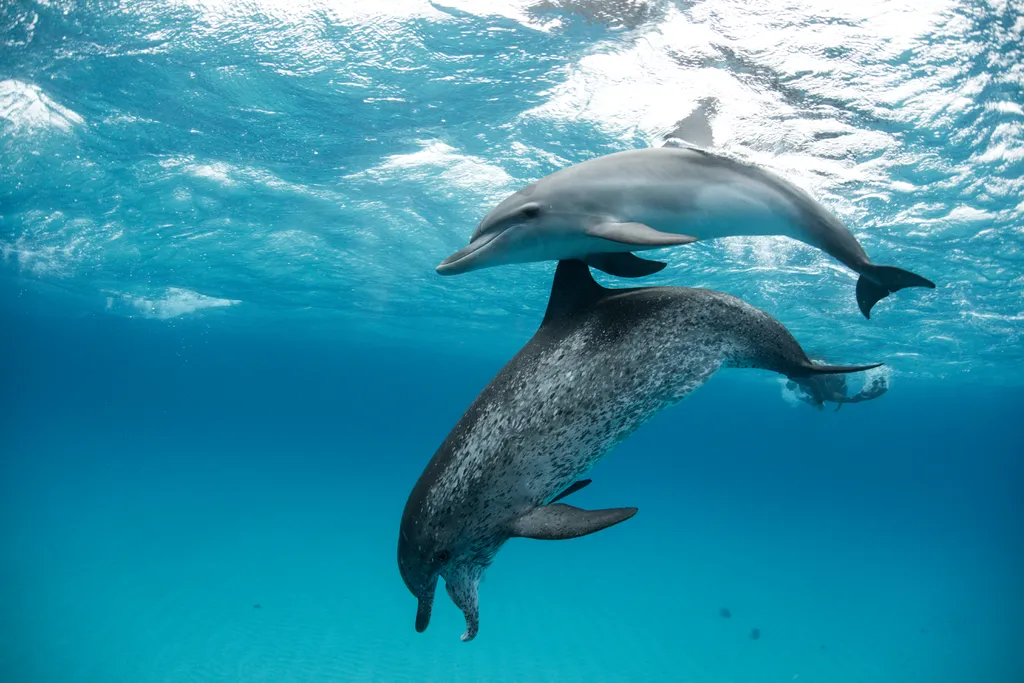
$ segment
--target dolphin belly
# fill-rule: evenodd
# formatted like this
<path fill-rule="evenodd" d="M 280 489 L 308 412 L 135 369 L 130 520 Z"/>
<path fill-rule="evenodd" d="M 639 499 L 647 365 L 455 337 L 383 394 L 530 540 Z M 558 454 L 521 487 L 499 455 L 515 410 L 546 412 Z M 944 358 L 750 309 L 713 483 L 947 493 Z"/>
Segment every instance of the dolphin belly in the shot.
<path fill-rule="evenodd" d="M 701 179 L 699 183 L 692 180 L 653 185 L 640 192 L 642 200 L 634 203 L 623 214 L 631 219 L 646 224 L 659 231 L 690 235 L 702 241 L 736 236 L 786 236 L 817 247 L 816 240 L 803 229 L 798 210 L 788 198 L 771 187 L 747 178 L 734 179 Z"/>

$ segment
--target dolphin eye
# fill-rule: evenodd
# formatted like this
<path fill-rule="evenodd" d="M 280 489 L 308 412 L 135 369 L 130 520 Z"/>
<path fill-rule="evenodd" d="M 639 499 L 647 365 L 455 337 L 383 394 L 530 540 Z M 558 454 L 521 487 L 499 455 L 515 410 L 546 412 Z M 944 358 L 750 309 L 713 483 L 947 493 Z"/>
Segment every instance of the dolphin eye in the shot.
<path fill-rule="evenodd" d="M 437 556 L 437 560 L 442 563 L 448 562 L 451 558 L 451 551 L 445 550 L 440 552 Z"/>
<path fill-rule="evenodd" d="M 520 211 L 520 216 L 527 219 L 532 219 L 537 217 L 541 213 L 541 209 L 539 205 L 530 203 L 524 206 Z"/>

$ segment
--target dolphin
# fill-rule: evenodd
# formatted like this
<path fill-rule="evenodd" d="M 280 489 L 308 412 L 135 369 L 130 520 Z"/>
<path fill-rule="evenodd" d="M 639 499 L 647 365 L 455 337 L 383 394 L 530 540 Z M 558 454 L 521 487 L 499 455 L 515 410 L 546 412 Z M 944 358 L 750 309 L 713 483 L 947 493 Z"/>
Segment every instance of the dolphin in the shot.
<path fill-rule="evenodd" d="M 639 277 L 660 271 L 666 263 L 639 258 L 633 252 L 739 235 L 784 235 L 822 250 L 861 275 L 855 288 L 858 305 L 866 319 L 876 302 L 905 287 L 935 287 L 935 283 L 908 270 L 873 264 L 857 240 L 838 218 L 801 189 L 769 171 L 694 147 L 667 146 L 612 153 L 565 168 L 530 184 L 501 202 L 481 220 L 468 245 L 443 260 L 435 270 L 445 276 L 505 264 L 577 258 L 600 270 L 620 277 Z"/>
<path fill-rule="evenodd" d="M 792 335 L 777 319 L 733 296 L 709 290 L 672 287 L 605 289 L 594 280 L 586 264 L 579 260 L 563 260 L 557 267 L 546 312 L 538 331 L 478 395 L 433 456 L 410 493 L 401 519 L 397 554 L 401 577 L 418 603 L 415 627 L 420 633 L 428 627 L 439 576 L 444 579 L 448 595 L 466 616 L 465 642 L 478 633 L 478 583 L 503 543 L 514 537 L 552 540 L 576 538 L 617 524 L 635 515 L 636 507 L 587 510 L 556 502 L 590 482 L 578 480 L 603 456 L 661 410 L 682 400 L 723 366 L 761 368 L 783 374 L 801 383 L 822 374 L 857 372 L 878 366 L 825 366 L 812 363 Z"/>

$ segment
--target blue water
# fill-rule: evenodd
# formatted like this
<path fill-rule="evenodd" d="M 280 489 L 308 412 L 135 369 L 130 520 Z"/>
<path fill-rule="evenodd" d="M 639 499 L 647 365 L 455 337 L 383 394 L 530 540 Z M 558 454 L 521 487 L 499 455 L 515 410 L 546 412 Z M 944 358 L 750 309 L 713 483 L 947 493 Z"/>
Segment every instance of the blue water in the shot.
<path fill-rule="evenodd" d="M 1024 13 L 1016 2 L 853 3 L 611 2 L 321 2 L 314 0 L 79 2 L 0 2 L 0 682 L 25 683 L 268 681 L 577 681 L 1009 683 L 1024 681 L 1024 453 L 1019 425 L 1024 396 Z M 464 645 L 462 616 L 440 590 L 429 630 L 414 632 L 415 607 L 394 562 L 399 520 L 412 484 L 469 403 L 538 327 L 555 264 L 508 266 L 450 278 L 434 274 L 436 263 L 465 243 L 479 219 L 502 197 L 556 169 L 608 152 L 655 145 L 707 97 L 717 102 L 710 126 L 722 151 L 770 167 L 808 189 L 848 224 L 876 262 L 908 268 L 937 281 L 937 290 L 907 290 L 880 302 L 869 322 L 855 309 L 854 274 L 814 250 L 781 238 L 738 238 L 656 252 L 670 267 L 645 282 L 727 290 L 778 317 L 810 352 L 840 363 L 884 361 L 890 391 L 875 401 L 816 412 L 763 370 L 723 370 L 686 401 L 658 415 L 599 464 L 572 503 L 587 508 L 637 505 L 637 517 L 593 536 L 553 544 L 515 539 L 502 549 L 481 586 L 481 635 Z"/>

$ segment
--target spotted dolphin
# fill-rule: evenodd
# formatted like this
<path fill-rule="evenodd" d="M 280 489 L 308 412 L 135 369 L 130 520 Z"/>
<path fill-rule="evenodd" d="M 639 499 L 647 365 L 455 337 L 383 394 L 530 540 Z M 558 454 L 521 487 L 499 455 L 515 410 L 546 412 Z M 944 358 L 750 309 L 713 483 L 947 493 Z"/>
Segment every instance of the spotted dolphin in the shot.
<path fill-rule="evenodd" d="M 623 277 L 638 277 L 660 271 L 666 264 L 637 257 L 632 252 L 738 235 L 784 235 L 822 250 L 861 275 L 856 285 L 856 298 L 863 315 L 869 319 L 871 308 L 881 299 L 905 287 L 936 287 L 932 281 L 904 269 L 873 264 L 857 240 L 841 221 L 806 192 L 769 171 L 694 147 L 667 146 L 613 153 L 570 166 L 532 183 L 504 200 L 484 217 L 471 237 L 470 243 L 441 262 L 435 270 L 445 276 L 505 264 L 577 258 L 604 272 Z"/>
<path fill-rule="evenodd" d="M 826 366 L 813 364 L 787 329 L 770 315 L 730 295 L 709 290 L 674 287 L 607 289 L 598 284 L 583 261 L 568 260 L 558 263 L 545 316 L 537 332 L 480 393 L 443 442 L 412 489 L 401 518 L 397 562 L 405 584 L 418 601 L 415 629 L 421 632 L 428 627 L 438 578 L 443 577 L 450 599 L 463 611 L 467 625 L 462 640 L 472 640 L 478 632 L 478 582 L 502 545 L 511 538 L 570 539 L 595 532 L 631 518 L 637 508 L 586 510 L 555 502 L 586 484 L 577 479 L 614 447 L 662 409 L 680 401 L 723 366 L 763 368 L 800 381 L 823 374 L 856 372 L 878 366 Z"/>

